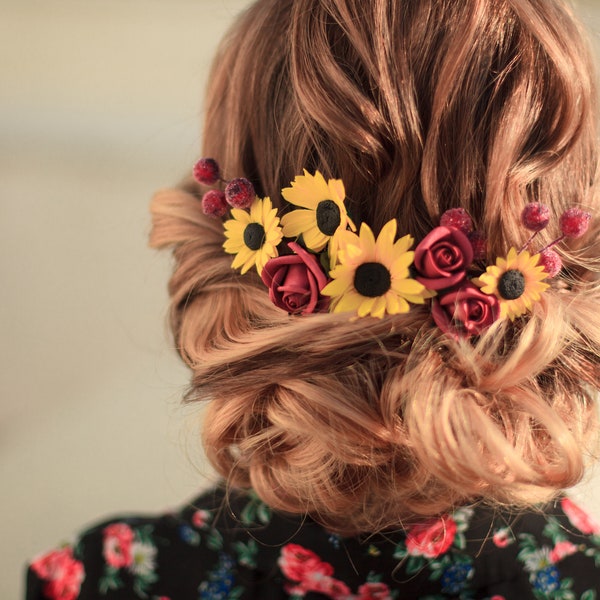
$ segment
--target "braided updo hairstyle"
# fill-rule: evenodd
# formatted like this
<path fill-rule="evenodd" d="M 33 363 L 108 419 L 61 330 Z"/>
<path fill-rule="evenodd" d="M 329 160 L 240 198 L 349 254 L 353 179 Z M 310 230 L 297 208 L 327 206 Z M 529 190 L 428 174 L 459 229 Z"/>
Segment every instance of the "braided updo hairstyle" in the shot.
<path fill-rule="evenodd" d="M 595 81 L 589 51 L 570 9 L 560 0 L 258 0 L 239 18 L 222 43 L 213 66 L 207 97 L 203 154 L 217 159 L 226 178 L 248 177 L 261 197 L 269 195 L 282 214 L 287 209 L 279 191 L 305 169 L 343 180 L 352 217 L 378 231 L 391 217 L 418 242 L 437 225 L 444 210 L 463 206 L 487 237 L 487 264 L 528 239 L 519 217 L 526 202 L 541 201 L 556 215 L 539 239 L 540 247 L 558 236 L 558 216 L 573 204 L 593 214 L 588 234 L 558 247 L 565 266 L 530 314 L 501 322 L 481 337 L 456 342 L 437 329 L 427 307 L 413 306 L 409 314 L 351 320 L 348 314 L 290 316 L 274 306 L 256 272 L 242 276 L 231 268 L 231 256 L 223 252 L 223 222 L 202 214 L 200 185 L 187 180 L 177 189 L 158 192 L 153 202 L 152 246 L 174 248 L 175 266 L 170 285 L 172 327 L 178 351 L 193 373 L 188 401 L 208 400 L 203 439 L 209 459 L 231 487 L 251 487 L 274 509 L 309 515 L 333 531 L 352 533 L 390 528 L 471 502 L 523 506 L 550 499 L 558 490 L 577 484 L 596 449 L 596 396 L 600 387 L 600 243 L 600 203 L 596 190 L 597 154 Z"/>

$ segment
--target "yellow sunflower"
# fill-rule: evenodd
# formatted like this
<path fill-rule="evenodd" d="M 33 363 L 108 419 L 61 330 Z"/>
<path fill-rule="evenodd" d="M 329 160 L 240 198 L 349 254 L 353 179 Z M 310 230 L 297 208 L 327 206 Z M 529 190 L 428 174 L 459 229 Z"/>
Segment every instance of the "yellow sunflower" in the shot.
<path fill-rule="evenodd" d="M 539 254 L 531 255 L 526 251 L 517 252 L 516 248 L 511 248 L 506 258 L 497 258 L 495 265 L 488 266 L 485 273 L 475 281 L 484 293 L 496 295 L 500 303 L 500 318 L 507 317 L 513 320 L 532 308 L 533 303 L 540 300 L 540 294 L 548 288 L 549 284 L 542 282 L 548 275 L 543 266 L 538 265 Z"/>
<path fill-rule="evenodd" d="M 364 222 L 361 226 L 359 235 L 351 232 L 341 232 L 337 266 L 329 273 L 333 280 L 322 290 L 322 294 L 332 297 L 332 312 L 356 312 L 361 317 L 369 315 L 380 318 L 387 314 L 405 313 L 409 311 L 409 302 L 421 304 L 432 295 L 423 285 L 410 277 L 409 266 L 413 263 L 414 252 L 408 251 L 414 240 L 409 234 L 394 242 L 397 228 L 397 220 L 391 219 L 382 229 L 376 241 L 370 228 Z"/>
<path fill-rule="evenodd" d="M 348 215 L 344 204 L 345 194 L 343 181 L 331 179 L 327 182 L 318 170 L 313 177 L 305 168 L 304 175 L 296 177 L 289 187 L 282 190 L 283 197 L 290 203 L 301 208 L 292 211 L 282 216 L 281 221 L 284 237 L 294 238 L 302 235 L 304 243 L 312 252 L 319 252 L 324 249 L 328 242 L 332 240 L 329 249 L 329 253 L 333 265 L 337 250 L 336 242 L 334 238 L 336 232 L 345 230 L 349 227 L 355 232 L 356 227 Z"/>
<path fill-rule="evenodd" d="M 273 208 L 269 197 L 262 199 L 257 197 L 250 208 L 250 212 L 235 208 L 231 210 L 232 218 L 224 222 L 226 240 L 223 245 L 225 252 L 236 255 L 232 263 L 232 268 L 241 268 L 241 274 L 245 273 L 255 264 L 259 275 L 268 260 L 278 255 L 277 246 L 281 241 L 283 236 L 277 215 L 277 209 Z"/>

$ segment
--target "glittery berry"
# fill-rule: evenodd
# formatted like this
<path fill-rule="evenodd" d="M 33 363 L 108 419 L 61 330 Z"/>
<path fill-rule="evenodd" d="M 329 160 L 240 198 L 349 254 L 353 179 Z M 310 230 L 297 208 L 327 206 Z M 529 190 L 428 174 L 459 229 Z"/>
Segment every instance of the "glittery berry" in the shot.
<path fill-rule="evenodd" d="M 225 189 L 226 200 L 233 208 L 249 208 L 255 199 L 256 196 L 254 188 L 251 182 L 244 178 L 235 178 L 228 183 Z"/>
<path fill-rule="evenodd" d="M 529 230 L 537 232 L 543 230 L 548 225 L 550 218 L 550 210 L 548 206 L 538 202 L 531 202 L 526 205 L 522 212 L 521 217 L 522 224 Z"/>
<path fill-rule="evenodd" d="M 560 228 L 563 235 L 568 238 L 578 238 L 584 235 L 588 228 L 591 218 L 591 214 L 576 208 L 570 208 L 563 213 L 560 218 Z"/>
<path fill-rule="evenodd" d="M 210 190 L 204 194 L 201 202 L 202 204 L 202 210 L 204 214 L 217 217 L 221 217 L 225 215 L 229 208 L 227 204 L 224 192 L 217 190 Z"/>
<path fill-rule="evenodd" d="M 220 172 L 218 164 L 213 158 L 202 158 L 194 165 L 193 172 L 194 178 L 200 183 L 207 185 L 214 185 L 220 178 Z"/>
<path fill-rule="evenodd" d="M 539 266 L 543 266 L 549 277 L 555 277 L 560 271 L 562 267 L 562 261 L 559 255 L 554 250 L 550 249 L 545 249 L 540 253 L 540 257 L 538 263 Z"/>
<path fill-rule="evenodd" d="M 473 251 L 473 261 L 481 261 L 485 259 L 487 255 L 487 240 L 482 232 L 476 230 L 469 233 L 468 238 L 471 244 Z"/>
<path fill-rule="evenodd" d="M 473 230 L 473 225 L 471 217 L 465 209 L 461 208 L 454 208 L 446 211 L 442 214 L 440 221 L 440 225 L 446 227 L 452 227 L 460 230 L 467 235 Z"/>

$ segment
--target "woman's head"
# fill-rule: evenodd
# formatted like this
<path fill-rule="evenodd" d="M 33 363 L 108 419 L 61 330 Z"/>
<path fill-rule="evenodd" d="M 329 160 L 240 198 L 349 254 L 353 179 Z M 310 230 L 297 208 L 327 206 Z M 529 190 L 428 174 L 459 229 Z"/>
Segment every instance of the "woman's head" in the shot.
<path fill-rule="evenodd" d="M 600 327 L 594 323 L 600 302 L 598 229 L 600 208 L 594 185 L 597 170 L 595 85 L 588 52 L 576 22 L 562 2 L 549 0 L 260 0 L 240 17 L 220 47 L 209 82 L 203 153 L 217 158 L 226 178 L 245 176 L 285 212 L 280 190 L 305 168 L 345 181 L 348 207 L 356 222 L 367 222 L 377 232 L 389 218 L 398 218 L 400 230 L 422 240 L 448 208 L 464 207 L 487 237 L 487 263 L 528 238 L 519 217 L 528 201 L 544 202 L 555 216 L 575 204 L 594 214 L 588 235 L 560 248 L 565 268 L 528 317 L 500 325 L 477 341 L 455 343 L 436 328 L 427 309 L 414 307 L 408 315 L 350 321 L 347 315 L 292 317 L 272 305 L 258 278 L 235 273 L 222 249 L 223 225 L 202 215 L 195 185 L 157 195 L 154 205 L 154 245 L 175 245 L 176 267 L 171 283 L 173 328 L 180 352 L 195 374 L 190 399 L 211 395 L 204 437 L 209 457 L 233 484 L 251 486 L 272 506 L 293 512 L 308 512 L 332 528 L 369 530 L 449 509 L 453 504 L 478 499 L 509 503 L 536 502 L 579 480 L 594 420 L 593 396 L 600 385 Z M 540 235 L 540 245 L 556 236 L 551 227 Z"/>

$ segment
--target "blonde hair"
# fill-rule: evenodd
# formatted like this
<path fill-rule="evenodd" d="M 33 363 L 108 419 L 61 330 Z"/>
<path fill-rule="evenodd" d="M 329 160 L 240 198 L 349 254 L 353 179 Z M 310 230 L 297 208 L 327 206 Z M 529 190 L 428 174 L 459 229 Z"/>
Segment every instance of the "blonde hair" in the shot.
<path fill-rule="evenodd" d="M 223 250 L 223 223 L 202 215 L 199 186 L 189 181 L 176 190 L 159 191 L 153 202 L 152 246 L 174 248 L 175 268 L 170 284 L 172 326 L 178 350 L 194 374 L 188 400 L 210 400 L 203 436 L 208 457 L 231 486 L 251 487 L 274 509 L 310 515 L 331 530 L 347 533 L 378 530 L 439 513 L 468 502 L 525 505 L 543 501 L 581 480 L 587 456 L 594 450 L 597 430 L 595 396 L 600 386 L 599 202 L 594 185 L 597 170 L 595 86 L 590 56 L 577 22 L 560 0 L 260 0 L 239 18 L 220 47 L 209 82 L 203 155 L 217 158 L 227 178 L 244 176 L 283 209 L 280 190 L 305 168 L 344 180 L 351 214 L 376 230 L 392 217 L 419 241 L 449 208 L 465 207 L 488 238 L 488 263 L 528 237 L 519 216 L 527 201 L 544 201 L 556 217 L 574 203 L 595 215 L 587 236 L 560 246 L 564 269 L 526 318 L 498 323 L 478 340 L 455 342 L 437 330 L 427 308 L 415 307 L 406 315 L 350 320 L 348 315 L 319 314 L 293 318 L 273 305 L 257 274 L 238 275 Z M 558 235 L 556 225 L 541 234 L 540 246 Z"/>

